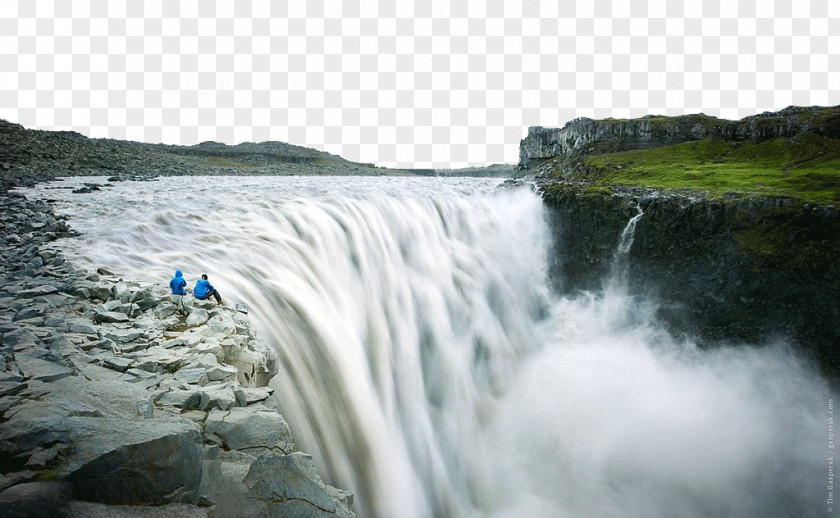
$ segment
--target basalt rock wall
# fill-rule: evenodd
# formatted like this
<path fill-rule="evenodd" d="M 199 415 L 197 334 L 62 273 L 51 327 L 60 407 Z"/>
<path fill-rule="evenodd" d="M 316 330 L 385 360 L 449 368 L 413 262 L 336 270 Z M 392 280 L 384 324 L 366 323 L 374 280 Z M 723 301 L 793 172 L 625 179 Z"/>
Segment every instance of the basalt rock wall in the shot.
<path fill-rule="evenodd" d="M 554 239 L 550 268 L 555 291 L 568 294 L 581 290 L 600 290 L 614 272 L 616 248 L 627 222 L 641 209 L 644 213 L 635 228 L 634 240 L 625 260 L 627 292 L 657 301 L 659 317 L 676 333 L 684 333 L 698 338 L 701 344 L 750 342 L 757 343 L 780 338 L 789 340 L 816 359 L 820 366 L 835 380 L 840 376 L 840 220 L 834 206 L 795 205 L 791 200 L 771 198 L 751 198 L 709 199 L 697 194 L 665 194 L 647 189 L 629 189 L 616 193 L 603 193 L 562 184 L 542 188 Z"/>
<path fill-rule="evenodd" d="M 809 130 L 831 138 L 840 138 L 840 110 L 814 107 L 790 107 L 778 112 L 761 114 L 734 121 L 725 120 L 701 114 L 672 117 L 650 116 L 634 119 L 611 119 L 595 120 L 587 118 L 578 118 L 559 128 L 530 127 L 527 135 L 520 144 L 519 170 L 540 172 L 540 166 L 547 161 L 555 161 L 563 157 L 576 159 L 570 164 L 560 164 L 559 170 L 574 169 L 579 157 L 594 154 L 653 148 L 714 137 L 729 141 L 745 141 L 758 142 L 779 137 L 792 137 Z M 552 170 L 558 169 L 556 162 Z"/>

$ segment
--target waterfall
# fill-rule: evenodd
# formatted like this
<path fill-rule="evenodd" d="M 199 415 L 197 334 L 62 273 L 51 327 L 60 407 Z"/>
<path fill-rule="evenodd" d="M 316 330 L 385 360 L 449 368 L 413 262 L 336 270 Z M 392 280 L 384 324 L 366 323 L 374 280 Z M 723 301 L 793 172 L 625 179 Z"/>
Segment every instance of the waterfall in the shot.
<path fill-rule="evenodd" d="M 645 213 L 638 204 L 636 207 L 637 213 L 628 222 L 622 232 L 615 252 L 613 256 L 613 260 L 605 291 L 612 292 L 621 292 L 626 290 L 627 283 L 628 255 L 634 241 L 635 235 L 635 230 L 638 222 Z"/>
<path fill-rule="evenodd" d="M 654 302 L 641 305 L 620 290 L 553 298 L 547 291 L 545 251 L 549 249 L 541 200 L 527 189 L 496 191 L 494 180 L 317 178 L 166 178 L 151 184 L 122 183 L 91 195 L 74 195 L 44 186 L 33 192 L 54 199 L 83 237 L 61 243 L 76 263 L 165 282 L 177 266 L 193 278 L 205 271 L 227 300 L 247 302 L 253 324 L 280 355 L 280 374 L 272 381 L 280 406 L 302 450 L 312 453 L 327 482 L 356 492 L 356 512 L 363 517 L 678 516 L 811 516 L 824 511 L 825 385 L 806 363 L 782 344 L 698 350 L 691 341 L 674 339 L 656 320 Z M 616 272 L 630 248 L 641 210 L 627 224 L 616 250 Z"/>

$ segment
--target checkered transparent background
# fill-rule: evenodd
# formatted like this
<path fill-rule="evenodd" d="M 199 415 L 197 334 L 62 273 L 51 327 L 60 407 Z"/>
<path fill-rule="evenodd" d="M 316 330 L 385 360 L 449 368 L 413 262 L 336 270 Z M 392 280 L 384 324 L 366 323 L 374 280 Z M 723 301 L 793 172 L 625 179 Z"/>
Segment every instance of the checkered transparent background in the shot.
<path fill-rule="evenodd" d="M 358 161 L 401 167 L 446 167 L 517 161 L 519 141 L 531 125 L 560 126 L 574 117 L 636 117 L 652 113 L 673 115 L 702 112 L 731 119 L 792 105 L 840 105 L 840 0 L 754 0 L 666 1 L 612 0 L 366 1 L 273 1 L 157 0 L 126 2 L 107 0 L 1 0 L 0 5 L 0 118 L 41 129 L 71 129 L 91 136 L 188 145 L 207 140 L 227 142 L 278 140 L 321 149 Z"/>

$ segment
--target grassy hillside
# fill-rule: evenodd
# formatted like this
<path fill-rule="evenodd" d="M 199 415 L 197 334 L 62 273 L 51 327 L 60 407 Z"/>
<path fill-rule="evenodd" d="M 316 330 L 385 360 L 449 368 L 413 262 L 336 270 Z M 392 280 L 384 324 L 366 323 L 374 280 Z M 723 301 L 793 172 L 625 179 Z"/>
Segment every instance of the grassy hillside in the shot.
<path fill-rule="evenodd" d="M 777 138 L 758 143 L 746 142 L 729 142 L 713 138 L 644 150 L 637 150 L 591 156 L 584 160 L 595 180 L 595 186 L 623 185 L 662 188 L 687 188 L 710 191 L 714 195 L 736 192 L 789 197 L 817 203 L 827 204 L 840 202 L 840 140 L 824 137 L 809 131 L 794 138 Z"/>

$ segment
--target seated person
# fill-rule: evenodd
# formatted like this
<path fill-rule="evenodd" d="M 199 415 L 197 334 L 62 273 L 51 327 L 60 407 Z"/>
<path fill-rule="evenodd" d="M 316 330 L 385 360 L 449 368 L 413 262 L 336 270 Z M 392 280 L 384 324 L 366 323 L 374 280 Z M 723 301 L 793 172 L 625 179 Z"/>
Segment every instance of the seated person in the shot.
<path fill-rule="evenodd" d="M 202 274 L 202 278 L 198 280 L 193 291 L 195 298 L 202 300 L 205 300 L 211 296 L 213 296 L 218 304 L 223 303 L 219 292 L 209 283 L 207 274 Z"/>
<path fill-rule="evenodd" d="M 185 286 L 186 288 L 186 281 L 181 270 L 176 270 L 175 275 L 169 282 L 169 286 L 173 295 L 186 295 Z"/>

